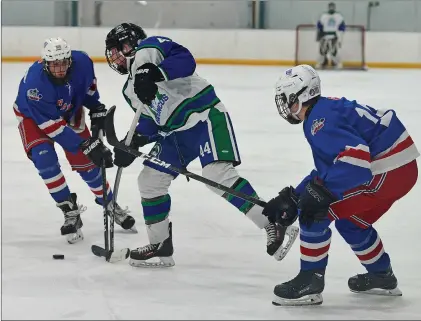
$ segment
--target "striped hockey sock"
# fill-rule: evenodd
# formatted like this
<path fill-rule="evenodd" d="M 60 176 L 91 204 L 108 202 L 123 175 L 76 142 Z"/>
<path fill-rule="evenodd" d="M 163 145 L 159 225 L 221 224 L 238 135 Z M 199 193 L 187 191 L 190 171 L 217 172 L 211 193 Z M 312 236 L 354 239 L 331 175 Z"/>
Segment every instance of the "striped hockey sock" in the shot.
<path fill-rule="evenodd" d="M 50 194 L 57 204 L 69 198 L 70 194 L 70 191 L 67 184 L 64 176 L 61 170 L 59 164 L 42 170 L 39 170 L 39 174 L 48 188 Z"/>
<path fill-rule="evenodd" d="M 328 252 L 330 247 L 332 231 L 328 226 L 330 222 L 329 221 L 325 222 L 323 221 L 319 223 L 313 223 L 311 227 L 307 228 L 306 226 L 300 225 L 300 237 L 301 245 L 300 243 L 301 261 L 301 270 L 325 269 L 328 263 Z"/>
<path fill-rule="evenodd" d="M 146 225 L 151 225 L 163 221 L 169 214 L 171 206 L 171 198 L 169 194 L 161 196 L 151 199 L 146 199 L 142 198 L 142 204 L 145 222 Z"/>
<path fill-rule="evenodd" d="M 368 272 L 377 272 L 386 271 L 390 265 L 390 257 L 385 251 L 380 237 L 375 229 L 371 225 L 368 229 L 364 229 L 347 220 L 340 220 L 335 222 L 338 231 L 348 244 L 349 244 L 362 265 L 366 268 Z"/>
<path fill-rule="evenodd" d="M 102 174 L 101 176 L 100 168 L 96 167 L 92 169 L 87 171 L 78 171 L 78 172 L 81 177 L 87 184 L 95 196 L 98 203 L 102 205 L 103 203 L 102 179 Z M 109 184 L 107 181 L 107 194 L 108 200 L 112 200 L 112 192 Z"/>
<path fill-rule="evenodd" d="M 226 200 L 240 210 L 242 213 L 247 214 L 254 205 L 254 204 L 251 203 L 242 199 L 231 195 L 227 193 L 226 192 L 223 196 Z M 257 194 L 249 182 L 245 179 L 240 177 L 236 181 L 231 188 L 235 190 L 243 193 L 257 198 Z"/>

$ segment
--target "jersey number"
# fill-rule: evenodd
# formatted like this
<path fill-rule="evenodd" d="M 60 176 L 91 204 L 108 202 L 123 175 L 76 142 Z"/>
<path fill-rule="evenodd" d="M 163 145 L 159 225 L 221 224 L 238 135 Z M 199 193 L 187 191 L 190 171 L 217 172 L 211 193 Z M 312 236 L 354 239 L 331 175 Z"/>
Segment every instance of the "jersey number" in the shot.
<path fill-rule="evenodd" d="M 365 117 L 369 120 L 375 124 L 377 124 L 378 123 L 380 119 L 374 117 L 368 106 L 364 105 L 360 105 L 362 106 L 355 107 L 356 111 L 360 117 Z M 376 114 L 376 116 L 381 117 L 385 114 L 383 111 L 378 110 Z M 389 121 L 389 122 L 382 120 L 384 121 L 381 121 L 381 125 L 388 127 L 390 120 Z"/>
<path fill-rule="evenodd" d="M 201 144 L 200 147 L 200 154 L 203 158 L 205 155 L 205 153 L 210 154 L 211 154 L 211 150 L 209 144 L 209 142 L 206 142 L 203 148 Z"/>
<path fill-rule="evenodd" d="M 157 37 L 158 41 L 161 43 L 165 42 L 170 41 L 170 40 L 163 38 Z"/>

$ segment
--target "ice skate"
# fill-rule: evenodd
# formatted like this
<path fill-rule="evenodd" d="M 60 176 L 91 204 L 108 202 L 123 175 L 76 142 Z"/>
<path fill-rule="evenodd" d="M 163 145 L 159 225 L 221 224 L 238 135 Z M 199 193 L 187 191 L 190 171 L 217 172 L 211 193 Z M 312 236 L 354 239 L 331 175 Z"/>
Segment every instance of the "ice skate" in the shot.
<path fill-rule="evenodd" d="M 155 244 L 150 244 L 136 249 L 131 251 L 130 256 L 129 264 L 135 267 L 170 267 L 176 265 L 172 257 L 174 250 L 173 251 L 172 234 L 172 224 L 170 221 L 169 226 L 169 237 L 162 242 Z"/>
<path fill-rule="evenodd" d="M 75 193 L 71 193 L 69 199 L 56 204 L 63 212 L 65 218 L 65 222 L 61 228 L 61 235 L 65 235 L 68 243 L 73 244 L 83 240 L 84 237 L 81 229 L 83 225 L 80 214 L 87 209 L 83 205 L 79 205 L 76 203 L 77 199 L 77 195 Z"/>
<path fill-rule="evenodd" d="M 119 204 L 115 202 L 115 207 L 113 206 L 113 202 L 108 203 L 108 211 L 113 212 L 114 212 L 115 223 L 120 226 L 125 230 L 129 230 L 135 233 L 139 233 L 138 232 L 134 224 L 135 224 L 135 219 L 130 215 L 127 214 L 131 212 L 130 211 L 127 206 L 125 209 L 121 208 Z M 100 204 L 97 198 L 95 201 L 98 205 L 102 205 Z"/>
<path fill-rule="evenodd" d="M 124 229 L 126 230 L 130 230 L 133 232 L 138 233 L 138 232 L 135 225 L 135 219 L 130 215 L 127 214 L 131 212 L 130 211 L 127 207 L 123 209 L 116 203 L 114 208 L 115 222 Z M 110 206 L 112 206 L 112 203 L 110 203 Z"/>
<path fill-rule="evenodd" d="M 398 287 L 397 288 L 398 283 L 396 278 L 391 268 L 388 268 L 385 272 L 377 273 L 372 273 L 358 274 L 348 279 L 348 285 L 350 290 L 355 293 L 359 293 L 379 295 L 390 296 L 402 296 L 402 293 Z"/>
<path fill-rule="evenodd" d="M 274 293 L 273 305 L 282 306 L 293 306 L 316 305 L 322 304 L 323 300 L 322 294 L 325 285 L 324 280 L 324 270 L 301 270 L 295 278 L 287 282 L 275 286 Z"/>
<path fill-rule="evenodd" d="M 285 257 L 292 246 L 299 233 L 299 228 L 292 226 L 285 227 L 279 224 L 269 223 L 265 228 L 267 235 L 267 253 L 272 256 L 279 261 Z M 285 237 L 287 235 L 287 239 L 284 243 Z"/>

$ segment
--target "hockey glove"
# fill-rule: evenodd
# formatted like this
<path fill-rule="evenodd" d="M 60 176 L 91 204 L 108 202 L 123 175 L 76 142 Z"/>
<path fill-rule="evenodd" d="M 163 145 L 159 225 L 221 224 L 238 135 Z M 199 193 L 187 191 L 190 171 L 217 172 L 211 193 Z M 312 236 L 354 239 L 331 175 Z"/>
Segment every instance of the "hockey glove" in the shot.
<path fill-rule="evenodd" d="M 114 164 L 119 167 L 123 167 L 123 168 L 127 167 L 133 163 L 137 156 L 131 154 L 116 147 L 114 147 L 114 153 L 115 155 L 114 160 Z M 141 147 L 149 143 L 149 137 L 136 132 L 135 132 L 133 136 L 132 141 L 130 145 L 130 147 L 137 150 Z M 120 142 L 124 143 L 126 138 Z"/>
<path fill-rule="evenodd" d="M 165 79 L 160 69 L 155 65 L 151 63 L 147 63 L 139 67 L 136 72 L 134 86 L 134 90 L 137 96 L 141 102 L 149 106 L 156 96 L 158 89 L 156 82 L 164 81 Z"/>
<path fill-rule="evenodd" d="M 298 214 L 298 210 L 297 205 L 298 201 L 298 197 L 295 193 L 294 187 L 285 187 L 279 194 L 279 195 L 269 201 L 265 207 L 262 213 L 269 218 L 270 223 L 277 223 L 283 226 L 289 226 L 293 224 L 297 218 Z"/>
<path fill-rule="evenodd" d="M 91 122 L 91 129 L 92 137 L 94 138 L 98 138 L 99 136 L 99 132 L 104 129 L 105 119 L 107 111 L 108 110 L 104 107 L 106 106 L 102 104 L 96 108 L 92 110 L 90 110 L 89 114 Z"/>
<path fill-rule="evenodd" d="M 326 188 L 322 184 L 317 178 L 315 178 L 307 184 L 304 191 L 300 196 L 298 203 L 298 207 L 300 211 L 300 224 L 306 225 L 309 227 L 316 221 L 321 221 L 327 218 L 330 205 L 338 199 Z"/>
<path fill-rule="evenodd" d="M 91 137 L 81 143 L 80 148 L 82 150 L 83 154 L 87 156 L 96 166 L 101 167 L 105 159 L 105 168 L 109 168 L 113 167 L 112 153 L 102 142 L 99 138 Z"/>

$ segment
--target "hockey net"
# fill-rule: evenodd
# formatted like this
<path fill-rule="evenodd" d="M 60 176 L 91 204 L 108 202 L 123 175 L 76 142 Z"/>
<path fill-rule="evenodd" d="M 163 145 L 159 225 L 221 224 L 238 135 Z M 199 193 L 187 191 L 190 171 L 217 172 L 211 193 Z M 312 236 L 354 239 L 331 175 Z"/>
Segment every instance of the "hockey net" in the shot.
<path fill-rule="evenodd" d="M 343 69 L 366 70 L 365 51 L 365 27 L 358 25 L 347 25 L 343 38 L 342 45 L 339 53 L 343 64 Z M 315 65 L 317 58 L 319 55 L 319 44 L 316 39 L 317 33 L 317 29 L 316 25 L 310 24 L 301 24 L 296 27 L 295 58 L 295 65 L 304 64 Z"/>

